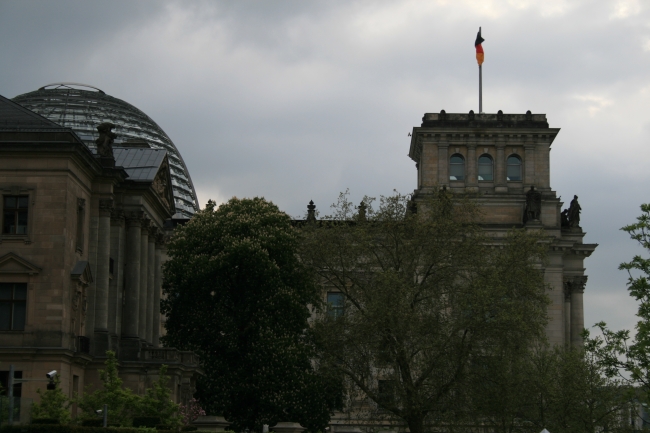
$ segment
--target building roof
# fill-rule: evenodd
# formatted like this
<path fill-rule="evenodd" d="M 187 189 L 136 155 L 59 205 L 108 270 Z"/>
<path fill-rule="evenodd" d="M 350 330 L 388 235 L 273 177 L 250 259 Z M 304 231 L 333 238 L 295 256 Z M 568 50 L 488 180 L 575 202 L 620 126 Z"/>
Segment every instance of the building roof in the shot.
<path fill-rule="evenodd" d="M 5 130 L 42 130 L 71 131 L 71 129 L 63 127 L 32 111 L 0 95 L 0 129 Z"/>
<path fill-rule="evenodd" d="M 163 162 L 167 153 L 166 151 L 161 149 L 139 148 L 133 148 L 113 147 L 113 152 L 115 159 L 115 166 L 124 168 L 129 177 L 129 180 L 138 181 L 149 182 L 153 181 Z"/>
<path fill-rule="evenodd" d="M 94 151 L 96 147 L 95 141 L 99 135 L 96 127 L 103 122 L 109 122 L 115 125 L 113 132 L 117 135 L 114 147 L 133 139 L 144 140 L 153 148 L 167 151 L 171 172 L 171 186 L 177 211 L 176 218 L 190 218 L 199 208 L 197 197 L 189 172 L 177 148 L 168 135 L 145 113 L 127 102 L 109 95 L 96 87 L 75 83 L 56 83 L 41 87 L 35 91 L 16 96 L 14 101 L 62 126 L 72 128 L 89 149 Z"/>
<path fill-rule="evenodd" d="M 422 119 L 421 127 L 430 128 L 535 128 L 548 129 L 549 125 L 545 114 L 532 114 L 529 110 L 524 114 L 505 114 L 500 110 L 496 113 L 474 113 L 472 109 L 469 113 L 446 113 L 444 109 L 438 113 L 426 113 Z"/>

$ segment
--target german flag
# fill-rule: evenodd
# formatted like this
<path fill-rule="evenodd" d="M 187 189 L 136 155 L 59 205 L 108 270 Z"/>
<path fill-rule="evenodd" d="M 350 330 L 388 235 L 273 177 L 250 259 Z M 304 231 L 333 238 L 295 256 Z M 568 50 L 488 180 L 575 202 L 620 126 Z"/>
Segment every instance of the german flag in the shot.
<path fill-rule="evenodd" d="M 481 35 L 481 28 L 479 28 L 476 39 L 475 44 L 476 52 L 476 56 L 477 62 L 480 67 L 484 61 L 484 52 L 481 44 L 485 41 L 484 40 Z"/>

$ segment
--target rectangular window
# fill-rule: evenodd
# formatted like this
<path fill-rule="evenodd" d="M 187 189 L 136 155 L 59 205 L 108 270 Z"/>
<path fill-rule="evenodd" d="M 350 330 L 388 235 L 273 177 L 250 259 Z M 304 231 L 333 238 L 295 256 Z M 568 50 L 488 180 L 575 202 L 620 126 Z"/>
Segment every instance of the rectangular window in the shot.
<path fill-rule="evenodd" d="M 27 283 L 0 283 L 0 330 L 24 330 L 26 317 L 26 307 Z"/>
<path fill-rule="evenodd" d="M 342 316 L 344 311 L 344 297 L 343 293 L 337 292 L 329 292 L 327 295 L 327 312 L 328 316 L 335 319 Z"/>
<path fill-rule="evenodd" d="M 0 371 L 0 386 L 2 391 L 0 391 L 0 395 L 4 396 L 8 396 L 8 387 L 9 371 Z M 15 379 L 22 379 L 23 377 L 22 371 L 14 371 L 13 397 L 22 397 L 22 382 L 15 383 Z M 6 412 L 2 415 L 6 416 Z"/>
<path fill-rule="evenodd" d="M 81 253 L 83 251 L 84 237 L 84 232 L 85 210 L 85 199 L 79 198 L 77 200 L 77 208 L 76 245 L 76 250 Z"/>
<path fill-rule="evenodd" d="M 28 196 L 26 195 L 10 196 L 6 195 L 3 198 L 3 234 L 17 234 L 22 235 L 27 234 Z"/>
<path fill-rule="evenodd" d="M 389 405 L 393 404 L 395 400 L 395 396 L 394 383 L 392 380 L 378 380 L 378 403 L 383 404 Z"/>

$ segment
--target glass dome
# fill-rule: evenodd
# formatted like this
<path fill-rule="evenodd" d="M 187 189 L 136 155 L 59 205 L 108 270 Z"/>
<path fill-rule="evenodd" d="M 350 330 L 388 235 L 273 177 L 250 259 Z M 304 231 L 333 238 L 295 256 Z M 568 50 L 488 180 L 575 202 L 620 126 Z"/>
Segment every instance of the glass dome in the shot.
<path fill-rule="evenodd" d="M 96 147 L 95 141 L 99 136 L 96 127 L 103 122 L 111 122 L 117 127 L 113 130 L 117 135 L 114 145 L 118 145 L 131 139 L 146 140 L 153 149 L 164 149 L 168 153 L 176 211 L 174 218 L 189 218 L 199 209 L 196 193 L 188 170 L 177 148 L 164 131 L 148 116 L 143 112 L 125 101 L 110 96 L 101 90 L 92 86 L 74 83 L 56 83 L 42 87 L 35 91 L 16 96 L 14 101 L 58 124 L 72 129 L 94 153 Z"/>

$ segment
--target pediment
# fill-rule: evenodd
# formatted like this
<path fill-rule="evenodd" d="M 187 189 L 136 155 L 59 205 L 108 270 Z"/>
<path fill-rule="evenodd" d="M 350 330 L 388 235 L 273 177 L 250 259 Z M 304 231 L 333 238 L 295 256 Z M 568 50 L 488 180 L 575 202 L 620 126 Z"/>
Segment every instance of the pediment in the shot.
<path fill-rule="evenodd" d="M 74 280 L 79 280 L 83 284 L 90 284 L 93 280 L 93 279 L 88 261 L 78 261 L 75 265 L 71 273 L 71 278 Z"/>
<path fill-rule="evenodd" d="M 172 186 L 171 174 L 168 162 L 168 157 L 166 156 L 161 165 L 152 183 L 152 187 L 157 194 L 162 203 L 170 210 L 172 214 L 175 213 L 175 207 Z"/>
<path fill-rule="evenodd" d="M 12 252 L 10 252 L 1 257 L 0 258 L 0 274 L 22 274 L 35 275 L 39 273 L 42 269 L 25 259 Z"/>

